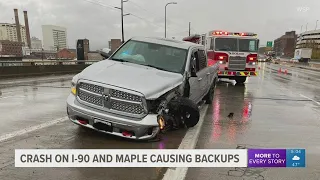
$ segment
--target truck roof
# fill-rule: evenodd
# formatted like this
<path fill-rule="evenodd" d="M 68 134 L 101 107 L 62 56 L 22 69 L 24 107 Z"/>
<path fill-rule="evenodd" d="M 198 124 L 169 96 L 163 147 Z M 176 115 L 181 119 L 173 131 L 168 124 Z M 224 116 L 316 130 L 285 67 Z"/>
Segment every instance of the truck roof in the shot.
<path fill-rule="evenodd" d="M 160 44 L 173 47 L 184 49 L 189 49 L 191 47 L 203 47 L 202 45 L 193 43 L 191 42 L 178 40 L 170 39 L 155 37 L 134 37 L 130 39 L 132 40 L 141 41 L 151 43 Z"/>

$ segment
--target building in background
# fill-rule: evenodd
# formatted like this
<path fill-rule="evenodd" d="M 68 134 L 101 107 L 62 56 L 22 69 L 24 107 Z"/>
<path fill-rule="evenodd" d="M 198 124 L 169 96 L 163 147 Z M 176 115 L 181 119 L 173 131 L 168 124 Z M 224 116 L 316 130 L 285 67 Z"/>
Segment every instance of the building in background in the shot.
<path fill-rule="evenodd" d="M 42 48 L 42 41 L 36 37 L 32 37 L 31 40 L 31 49 L 36 50 L 41 50 Z"/>
<path fill-rule="evenodd" d="M 320 29 L 316 30 L 308 31 L 302 33 L 298 35 L 296 42 L 296 49 L 301 48 L 311 48 L 312 50 L 312 59 L 320 59 Z"/>
<path fill-rule="evenodd" d="M 111 41 L 109 41 L 109 49 L 111 49 L 110 53 L 112 53 L 116 51 L 121 45 L 122 44 L 121 39 L 111 39 Z"/>
<path fill-rule="evenodd" d="M 103 60 L 103 56 L 101 55 L 99 51 L 89 51 L 88 54 L 88 60 Z"/>
<path fill-rule="evenodd" d="M 57 56 L 55 56 L 59 59 L 67 59 L 72 60 L 76 58 L 76 49 L 69 49 L 65 48 L 57 52 Z"/>
<path fill-rule="evenodd" d="M 289 31 L 291 32 L 286 32 L 285 35 L 281 36 L 281 37 L 274 40 L 274 50 L 276 54 L 276 56 L 286 57 L 290 58 L 294 57 L 294 51 L 295 51 L 297 35 L 296 35 L 295 31 Z"/>
<path fill-rule="evenodd" d="M 23 57 L 23 53 L 22 48 L 23 44 L 15 41 L 4 40 L 0 40 L 0 57 L 5 56 Z"/>
<path fill-rule="evenodd" d="M 76 47 L 77 57 L 78 60 L 88 60 L 88 54 L 90 50 L 90 46 L 89 41 L 88 39 L 78 39 L 76 43 Z"/>
<path fill-rule="evenodd" d="M 67 42 L 67 29 L 64 27 L 52 25 L 42 25 L 43 45 L 43 48 L 46 50 L 56 50 L 58 51 L 68 47 Z"/>
<path fill-rule="evenodd" d="M 18 40 L 16 24 L 4 23 L 0 23 L 0 40 L 6 40 L 18 42 Z M 23 45 L 27 45 L 27 39 L 25 27 L 26 26 L 20 25 L 21 41 L 25 44 Z"/>

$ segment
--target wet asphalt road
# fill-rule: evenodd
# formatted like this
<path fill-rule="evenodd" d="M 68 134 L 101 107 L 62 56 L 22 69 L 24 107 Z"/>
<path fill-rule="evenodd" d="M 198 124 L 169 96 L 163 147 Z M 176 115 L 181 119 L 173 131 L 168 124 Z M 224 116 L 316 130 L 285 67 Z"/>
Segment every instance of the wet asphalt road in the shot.
<path fill-rule="evenodd" d="M 279 65 L 268 65 L 262 62 L 259 77 L 251 77 L 244 86 L 235 86 L 232 81 L 222 81 L 217 87 L 214 102 L 207 112 L 198 143 L 196 148 L 236 148 L 240 143 L 249 148 L 260 147 L 271 148 L 306 148 L 307 156 L 307 169 L 262 169 L 260 174 L 266 179 L 315 180 L 320 178 L 320 135 L 319 127 L 320 121 L 320 104 L 316 104 L 320 99 L 320 72 L 311 71 L 288 67 L 288 74 L 278 74 Z M 23 168 L 14 168 L 14 149 L 21 148 L 87 148 L 91 149 L 138 148 L 151 148 L 158 149 L 178 147 L 186 130 L 175 131 L 165 135 L 161 142 L 136 142 L 123 139 L 80 128 L 66 120 L 57 124 L 0 142 L 0 180 L 27 180 L 31 179 L 44 180 L 80 180 L 84 179 L 105 180 L 146 180 L 161 179 L 165 171 L 164 168 Z M 1 116 L 0 137 L 6 134 L 55 119 L 66 118 L 65 102 L 69 92 L 70 77 L 66 76 L 47 83 L 20 83 L 21 86 L 4 87 L 3 84 L 10 84 L 10 81 L 0 81 L 0 112 Z M 237 180 L 254 178 L 253 176 L 240 178 L 239 172 L 235 172 L 233 177 L 226 175 L 230 168 L 189 168 L 186 180 L 202 179 L 200 180 L 225 179 Z M 230 112 L 234 113 L 233 119 L 227 118 Z M 256 169 L 255 173 L 259 174 L 260 169 Z"/>
<path fill-rule="evenodd" d="M 265 64 L 261 66 L 260 76 L 257 78 L 250 78 L 245 86 L 234 86 L 230 83 L 223 82 L 219 84 L 216 91 L 214 104 L 209 109 L 201 131 L 200 137 L 196 148 L 207 149 L 213 148 L 224 149 L 235 148 L 242 146 L 249 148 L 306 148 L 306 162 L 307 168 L 293 169 L 282 169 L 278 168 L 270 169 L 251 169 L 245 174 L 241 168 L 235 171 L 235 168 L 189 168 L 186 180 L 192 180 L 196 179 L 207 180 L 247 180 L 251 179 L 288 180 L 320 180 L 320 174 L 320 103 L 316 103 L 320 101 L 320 72 L 309 71 L 292 68 L 288 69 L 288 74 L 278 74 L 279 65 L 273 65 L 269 66 Z M 232 112 L 234 114 L 233 118 L 226 117 Z"/>

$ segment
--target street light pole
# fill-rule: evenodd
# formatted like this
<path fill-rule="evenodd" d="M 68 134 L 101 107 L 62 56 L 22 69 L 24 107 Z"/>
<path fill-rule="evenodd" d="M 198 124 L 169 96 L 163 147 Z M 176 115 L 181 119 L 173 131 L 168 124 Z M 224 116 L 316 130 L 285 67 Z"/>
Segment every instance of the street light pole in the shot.
<path fill-rule="evenodd" d="M 122 10 L 121 11 L 121 19 L 122 33 L 122 43 L 124 43 L 124 24 L 123 17 L 127 15 L 131 15 L 129 13 L 124 15 L 123 12 L 123 4 L 124 2 L 128 2 L 128 0 L 121 0 L 121 8 L 117 7 L 114 7 L 114 8 Z"/>
<path fill-rule="evenodd" d="M 166 37 L 166 9 L 169 4 L 177 4 L 177 2 L 170 2 L 166 4 L 165 7 L 165 39 Z"/>
<path fill-rule="evenodd" d="M 306 25 L 306 32 L 307 30 L 308 22 Z"/>

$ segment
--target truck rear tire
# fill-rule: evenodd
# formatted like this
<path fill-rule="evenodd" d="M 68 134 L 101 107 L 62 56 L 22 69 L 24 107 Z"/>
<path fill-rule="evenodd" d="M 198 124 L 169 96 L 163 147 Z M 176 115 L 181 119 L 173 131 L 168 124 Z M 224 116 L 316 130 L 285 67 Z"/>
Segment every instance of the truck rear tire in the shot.
<path fill-rule="evenodd" d="M 246 75 L 245 77 L 236 77 L 235 80 L 237 84 L 243 84 L 247 79 Z"/>

